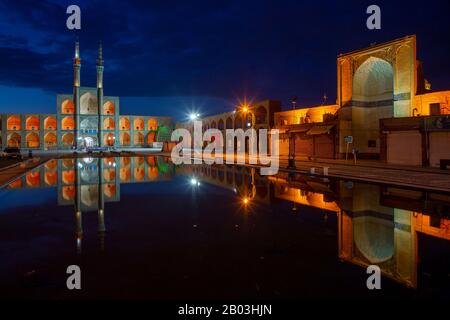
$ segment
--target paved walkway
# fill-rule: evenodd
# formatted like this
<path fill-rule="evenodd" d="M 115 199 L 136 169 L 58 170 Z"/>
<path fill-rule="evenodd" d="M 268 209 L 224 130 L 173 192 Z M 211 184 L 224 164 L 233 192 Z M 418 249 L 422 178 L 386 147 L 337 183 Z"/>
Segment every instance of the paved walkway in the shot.
<path fill-rule="evenodd" d="M 296 169 L 289 169 L 287 157 L 281 157 L 279 164 L 279 171 L 290 172 L 311 173 L 311 169 L 315 168 L 316 175 L 333 177 L 352 180 L 393 185 L 403 187 L 422 189 L 433 191 L 446 192 L 450 192 L 450 171 L 437 168 L 427 168 L 408 166 L 391 165 L 379 161 L 363 160 L 358 160 L 355 166 L 352 160 L 344 161 L 346 160 L 319 159 L 314 161 L 302 160 L 295 161 Z M 260 165 L 247 165 L 252 166 L 260 167 Z M 245 163 L 249 163 L 248 156 Z M 166 157 L 171 154 L 165 153 Z"/>

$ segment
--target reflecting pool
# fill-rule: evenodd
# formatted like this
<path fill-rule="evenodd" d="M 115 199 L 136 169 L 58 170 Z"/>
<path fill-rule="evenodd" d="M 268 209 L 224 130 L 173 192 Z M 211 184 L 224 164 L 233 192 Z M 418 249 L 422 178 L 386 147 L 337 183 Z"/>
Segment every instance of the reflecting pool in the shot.
<path fill-rule="evenodd" d="M 29 172 L 0 191 L 0 296 L 14 298 L 64 298 L 226 299 L 359 298 L 378 298 L 450 297 L 450 195 L 393 187 L 283 173 L 267 177 L 259 176 L 259 170 L 247 167 L 214 165 L 174 166 L 168 158 L 148 156 L 144 157 L 90 158 L 52 160 Z M 69 291 L 66 287 L 66 268 L 70 265 L 79 265 L 82 271 L 82 290 Z M 368 265 L 378 265 L 382 273 L 381 290 L 367 290 Z"/>

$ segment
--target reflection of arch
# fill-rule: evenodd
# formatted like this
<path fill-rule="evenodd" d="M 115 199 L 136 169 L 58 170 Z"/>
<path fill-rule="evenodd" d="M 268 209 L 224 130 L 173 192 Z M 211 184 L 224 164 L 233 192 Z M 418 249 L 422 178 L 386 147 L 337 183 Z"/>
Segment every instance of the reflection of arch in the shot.
<path fill-rule="evenodd" d="M 111 168 L 106 168 L 108 169 L 104 169 L 103 172 L 104 178 L 106 182 L 111 182 L 115 180 L 115 169 Z"/>
<path fill-rule="evenodd" d="M 40 140 L 39 135 L 34 132 L 33 132 L 26 135 L 26 143 L 28 148 L 38 148 L 40 145 Z"/>
<path fill-rule="evenodd" d="M 259 106 L 255 111 L 255 120 L 256 124 L 263 124 L 267 122 L 267 110 L 263 106 Z"/>
<path fill-rule="evenodd" d="M 121 168 L 120 169 L 120 178 L 121 182 L 125 182 L 129 181 L 130 177 L 130 168 L 128 167 L 123 167 Z"/>
<path fill-rule="evenodd" d="M 130 158 L 131 157 L 121 157 L 120 160 L 120 165 L 121 167 L 128 166 L 129 166 L 131 161 Z"/>
<path fill-rule="evenodd" d="M 71 117 L 64 117 L 61 122 L 61 126 L 63 130 L 74 130 L 74 119 Z"/>
<path fill-rule="evenodd" d="M 134 165 L 137 166 L 141 166 L 143 165 L 145 160 L 144 157 L 136 157 L 132 158 L 134 159 Z"/>
<path fill-rule="evenodd" d="M 103 108 L 103 114 L 110 115 L 114 115 L 115 113 L 115 106 L 113 102 L 109 101 L 108 101 L 104 103 Z"/>
<path fill-rule="evenodd" d="M 155 166 L 156 164 L 155 156 L 148 156 L 147 158 L 146 156 L 146 161 L 148 166 Z"/>
<path fill-rule="evenodd" d="M 130 122 L 128 118 L 126 117 L 121 117 L 119 121 L 120 130 L 130 130 Z"/>
<path fill-rule="evenodd" d="M 52 116 L 48 116 L 44 121 L 44 129 L 47 130 L 56 130 L 57 126 L 57 123 L 56 118 Z"/>
<path fill-rule="evenodd" d="M 7 120 L 7 130 L 21 130 L 21 121 L 20 116 L 12 115 L 13 116 L 9 116 Z"/>
<path fill-rule="evenodd" d="M 148 121 L 147 125 L 148 129 L 148 130 L 152 131 L 156 131 L 158 128 L 158 122 L 156 118 L 149 118 Z"/>
<path fill-rule="evenodd" d="M 14 133 L 9 134 L 7 138 L 7 143 L 8 147 L 19 147 L 20 149 L 21 141 L 21 136 L 17 133 L 14 132 Z"/>
<path fill-rule="evenodd" d="M 218 129 L 220 130 L 224 130 L 224 123 L 223 119 L 220 119 L 218 123 Z"/>
<path fill-rule="evenodd" d="M 20 179 L 18 179 L 14 181 L 8 185 L 9 190 L 10 189 L 14 189 L 21 188 L 22 186 L 22 180 Z"/>
<path fill-rule="evenodd" d="M 66 186 L 62 187 L 62 195 L 65 200 L 69 201 L 74 199 L 75 198 L 75 194 L 76 190 L 74 186 Z"/>
<path fill-rule="evenodd" d="M 97 114 L 98 112 L 98 108 L 97 97 L 91 93 L 87 92 L 80 97 L 80 114 Z"/>
<path fill-rule="evenodd" d="M 111 146 L 113 146 L 115 141 L 115 138 L 113 134 L 112 133 L 108 133 L 104 135 L 104 145 Z"/>
<path fill-rule="evenodd" d="M 98 189 L 97 185 L 93 186 L 86 185 L 82 185 L 81 188 L 81 202 L 85 205 L 89 207 L 90 207 L 97 203 L 98 199 Z"/>
<path fill-rule="evenodd" d="M 72 168 L 74 165 L 74 159 L 63 159 L 62 163 L 63 163 L 64 168 Z"/>
<path fill-rule="evenodd" d="M 358 68 L 353 77 L 353 100 L 370 102 L 375 101 L 392 100 L 393 96 L 393 70 L 391 65 L 384 60 L 374 57 L 370 57 Z"/>
<path fill-rule="evenodd" d="M 67 133 L 62 136 L 62 144 L 65 146 L 72 146 L 74 142 L 74 135 L 71 133 Z"/>
<path fill-rule="evenodd" d="M 39 130 L 39 118 L 36 116 L 29 116 L 26 120 L 26 130 Z"/>
<path fill-rule="evenodd" d="M 64 184 L 73 184 L 75 181 L 75 174 L 74 170 L 66 170 L 62 171 L 62 180 Z"/>
<path fill-rule="evenodd" d="M 120 145 L 125 146 L 131 145 L 130 144 L 131 140 L 130 135 L 128 132 L 121 132 L 119 136 L 120 140 Z"/>
<path fill-rule="evenodd" d="M 113 118 L 106 118 L 105 120 L 104 118 L 103 125 L 103 129 L 108 130 L 113 130 L 115 127 L 115 123 Z"/>
<path fill-rule="evenodd" d="M 157 180 L 158 176 L 158 169 L 155 165 L 154 167 L 149 167 L 148 170 L 148 177 L 150 181 L 154 181 Z"/>
<path fill-rule="evenodd" d="M 26 181 L 28 186 L 33 187 L 38 187 L 40 184 L 40 172 L 36 171 L 38 172 L 31 172 L 26 175 Z"/>
<path fill-rule="evenodd" d="M 47 170 L 51 170 L 56 168 L 57 166 L 57 160 L 55 159 L 51 159 L 53 160 L 48 161 L 45 163 L 45 167 Z"/>
<path fill-rule="evenodd" d="M 392 258 L 394 254 L 394 225 L 393 221 L 373 216 L 360 216 L 353 219 L 353 231 L 355 244 L 359 251 L 373 264 L 381 263 Z"/>
<path fill-rule="evenodd" d="M 75 113 L 75 109 L 74 105 L 72 101 L 68 99 L 67 99 L 63 101 L 61 107 L 61 113 L 64 114 L 73 114 Z"/>
<path fill-rule="evenodd" d="M 45 147 L 53 147 L 57 146 L 57 138 L 56 134 L 52 132 L 48 132 L 44 137 L 44 141 Z"/>
<path fill-rule="evenodd" d="M 136 130 L 144 130 L 144 122 L 142 118 L 135 118 L 133 122 L 133 128 Z"/>
<path fill-rule="evenodd" d="M 149 145 L 153 143 L 154 141 L 155 143 L 155 133 L 153 132 L 149 132 L 147 136 L 147 144 L 149 144 Z"/>
<path fill-rule="evenodd" d="M 134 145 L 143 145 L 144 143 L 144 135 L 140 132 L 136 132 L 134 135 Z"/>
<path fill-rule="evenodd" d="M 58 176 L 56 171 L 52 171 L 54 172 L 46 172 L 45 175 L 45 183 L 50 186 L 53 186 L 57 184 L 57 178 Z"/>
<path fill-rule="evenodd" d="M 104 194 L 109 197 L 111 198 L 115 196 L 116 192 L 116 186 L 113 184 L 106 184 L 104 187 Z"/>
<path fill-rule="evenodd" d="M 134 168 L 134 179 L 137 181 L 142 181 L 144 178 L 145 172 L 144 168 Z"/>

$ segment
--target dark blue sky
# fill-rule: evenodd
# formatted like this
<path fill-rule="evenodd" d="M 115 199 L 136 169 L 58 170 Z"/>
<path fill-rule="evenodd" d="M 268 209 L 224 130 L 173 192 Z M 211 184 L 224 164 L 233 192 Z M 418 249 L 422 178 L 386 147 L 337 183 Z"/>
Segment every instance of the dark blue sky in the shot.
<path fill-rule="evenodd" d="M 450 0 L 412 1 L 249 1 L 220 0 L 198 1 L 130 1 L 0 0 L 0 112 L 56 112 L 56 93 L 71 93 L 73 44 L 76 35 L 80 39 L 82 66 L 82 86 L 95 86 L 95 59 L 98 41 L 103 40 L 105 65 L 105 94 L 121 96 L 121 113 L 171 115 L 179 118 L 194 107 L 204 114 L 227 111 L 240 99 L 281 99 L 285 104 L 291 96 L 298 95 L 300 106 L 319 104 L 325 91 L 332 103 L 336 98 L 336 56 L 341 53 L 368 46 L 371 42 L 381 42 L 410 34 L 417 34 L 419 59 L 424 62 L 425 74 L 435 90 L 450 89 Z M 82 12 L 82 30 L 72 32 L 66 28 L 66 7 L 70 4 L 79 4 Z M 366 7 L 371 4 L 378 4 L 382 11 L 382 30 L 370 32 L 366 27 Z"/>

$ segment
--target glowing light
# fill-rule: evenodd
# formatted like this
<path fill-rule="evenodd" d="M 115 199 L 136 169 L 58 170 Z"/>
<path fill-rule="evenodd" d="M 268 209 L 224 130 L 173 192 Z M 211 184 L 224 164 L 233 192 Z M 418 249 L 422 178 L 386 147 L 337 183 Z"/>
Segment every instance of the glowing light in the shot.
<path fill-rule="evenodd" d="M 197 113 L 191 113 L 189 116 L 190 120 L 192 120 L 192 121 L 197 119 L 199 116 L 199 114 Z"/>
<path fill-rule="evenodd" d="M 243 200 L 244 205 L 247 205 L 249 203 L 249 199 L 246 197 L 244 197 Z"/>
<path fill-rule="evenodd" d="M 246 113 L 248 112 L 248 107 L 247 106 L 243 106 L 242 109 L 243 112 Z"/>
<path fill-rule="evenodd" d="M 191 178 L 190 182 L 191 184 L 191 185 L 195 186 L 199 186 L 200 184 L 200 182 L 195 178 Z"/>

